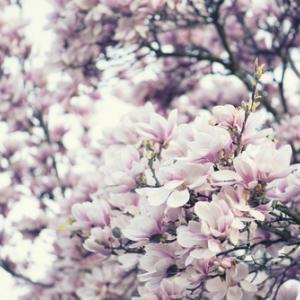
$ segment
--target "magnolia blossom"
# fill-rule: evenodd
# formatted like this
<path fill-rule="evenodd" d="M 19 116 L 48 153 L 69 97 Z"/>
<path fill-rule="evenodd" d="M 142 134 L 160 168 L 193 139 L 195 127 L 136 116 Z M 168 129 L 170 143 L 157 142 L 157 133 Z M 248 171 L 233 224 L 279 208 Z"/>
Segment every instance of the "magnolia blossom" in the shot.
<path fill-rule="evenodd" d="M 242 222 L 238 218 L 234 218 L 232 211 L 225 201 L 220 199 L 215 199 L 211 202 L 197 202 L 195 206 L 195 213 L 200 219 L 204 221 L 202 225 L 206 227 L 203 231 L 207 234 L 217 238 L 228 236 L 231 241 L 236 244 L 238 241 L 239 229 L 242 229 L 244 226 Z M 212 241 L 213 245 L 215 245 L 211 247 L 217 247 L 220 251 L 220 246 L 218 242 Z"/>
<path fill-rule="evenodd" d="M 176 246 L 171 244 L 169 245 L 163 245 L 157 244 L 159 245 L 148 245 L 146 248 L 146 253 L 144 257 L 140 261 L 142 269 L 146 271 L 146 272 L 138 276 L 141 281 L 146 281 L 150 284 L 154 286 L 159 284 L 163 278 L 169 277 L 173 275 L 178 272 L 178 267 L 176 264 L 176 260 L 177 256 L 176 252 L 177 248 Z"/>
<path fill-rule="evenodd" d="M 137 176 L 142 173 L 145 167 L 145 162 L 142 160 L 140 160 L 140 155 L 138 151 L 132 146 L 127 146 L 127 149 L 124 151 L 122 156 L 117 156 L 119 153 L 119 149 L 110 149 L 110 150 L 105 157 L 106 162 L 102 168 L 102 172 L 106 173 L 110 172 L 111 176 L 105 176 L 105 185 L 106 189 L 113 191 L 116 193 L 127 192 L 131 191 L 135 188 L 136 184 Z M 112 172 L 110 171 L 115 170 Z"/>
<path fill-rule="evenodd" d="M 140 135 L 146 139 L 150 139 L 150 140 L 158 142 L 162 144 L 166 144 L 169 142 L 173 135 L 176 128 L 177 118 L 177 111 L 175 110 L 170 113 L 168 120 L 166 120 L 161 116 L 157 114 L 151 114 L 150 118 L 150 122 L 146 123 L 142 123 L 138 124 L 138 133 L 140 133 Z"/>
<path fill-rule="evenodd" d="M 243 109 L 234 107 L 233 105 L 228 104 L 222 106 L 220 105 L 216 106 L 212 109 L 213 117 L 214 121 L 222 127 L 229 130 L 233 139 L 236 140 L 237 138 L 237 134 L 241 131 L 244 125 L 243 134 L 241 138 L 241 143 L 244 145 L 249 144 L 256 144 L 264 140 L 267 136 L 272 137 L 274 131 L 270 128 L 263 129 L 259 131 L 256 129 L 261 127 L 265 121 L 263 117 L 257 114 L 251 114 L 248 118 L 245 124 L 245 112 Z"/>
<path fill-rule="evenodd" d="M 224 155 L 230 152 L 231 139 L 228 131 L 220 127 L 212 126 L 207 123 L 206 120 L 197 119 L 195 124 L 196 128 L 200 129 L 195 135 L 195 140 L 190 144 L 190 148 L 188 156 L 191 161 L 200 163 L 211 162 L 215 162 L 219 160 Z"/>
<path fill-rule="evenodd" d="M 237 143 L 238 137 L 242 130 L 244 120 L 243 108 L 235 109 L 225 106 L 216 108 L 219 119 L 210 114 L 201 114 L 192 123 L 179 125 L 166 144 L 154 134 L 146 137 L 141 128 L 132 124 L 141 124 L 139 117 L 127 124 L 129 128 L 137 130 L 129 135 L 133 138 L 131 145 L 116 140 L 116 145 L 105 142 L 112 136 L 105 136 L 103 143 L 107 148 L 103 152 L 101 174 L 103 180 L 92 201 L 73 205 L 72 232 L 78 234 L 82 240 L 83 248 L 98 256 L 104 264 L 109 263 L 117 255 L 124 271 L 135 273 L 135 283 L 139 286 L 137 299 L 168 299 L 172 296 L 184 297 L 203 294 L 211 299 L 250 299 L 257 291 L 256 286 L 248 281 L 247 264 L 236 264 L 240 257 L 238 251 L 251 251 L 252 247 L 256 250 L 252 255 L 259 253 L 257 249 L 264 246 L 264 239 L 268 236 L 272 243 L 277 241 L 272 232 L 265 231 L 263 226 L 268 226 L 276 206 L 275 200 L 284 201 L 285 185 L 297 176 L 296 168 L 290 165 L 290 146 L 279 147 L 258 129 L 250 126 L 248 139 L 241 148 Z M 143 118 L 144 128 L 153 126 L 153 120 L 158 116 L 153 112 L 148 116 Z M 270 255 L 279 252 L 279 243 L 273 250 L 267 243 L 266 252 Z M 122 160 L 110 156 L 120 150 L 124 151 Z M 270 167 L 279 159 L 283 162 L 280 166 Z M 93 209 L 98 210 L 97 217 L 88 210 Z M 117 178 L 115 187 L 111 185 L 113 178 Z M 204 144 L 206 136 L 212 143 Z M 101 209 L 98 203 L 107 203 Z M 289 227 L 294 237 L 294 227 Z M 164 120 L 161 116 L 160 123 L 165 124 Z M 267 149 L 269 156 L 265 155 L 264 149 Z M 249 266 L 255 267 L 254 261 Z M 107 295 L 112 292 L 108 288 Z M 250 137 L 260 137 L 255 140 Z M 297 180 L 292 181 L 297 185 Z"/>
<path fill-rule="evenodd" d="M 211 299 L 216 300 L 224 299 L 229 300 L 235 300 L 250 299 L 253 297 L 253 293 L 256 292 L 256 288 L 251 282 L 247 280 L 248 270 L 247 266 L 242 263 L 232 269 L 227 271 L 225 275 L 225 280 L 222 280 L 219 276 L 213 279 L 209 279 L 206 284 L 206 287 L 209 292 Z"/>
<path fill-rule="evenodd" d="M 270 142 L 257 146 L 249 146 L 245 152 L 234 160 L 234 166 L 237 173 L 241 176 L 248 187 L 253 187 L 259 181 L 265 182 L 267 183 L 279 178 L 287 176 L 290 171 L 289 166 L 292 152 L 290 146 L 287 145 L 277 149 L 275 144 Z"/>
<path fill-rule="evenodd" d="M 151 205 L 161 205 L 166 202 L 169 207 L 179 207 L 184 205 L 188 202 L 190 197 L 189 192 L 185 185 L 184 186 L 184 181 L 180 180 L 175 180 L 166 184 L 165 186 L 156 188 L 144 188 L 137 191 L 140 195 L 145 195 Z"/>
<path fill-rule="evenodd" d="M 186 296 L 187 292 L 186 288 L 188 283 L 186 279 L 180 278 L 166 278 L 161 281 L 161 282 L 158 288 L 154 290 L 154 289 L 150 287 L 140 288 L 139 291 L 140 297 L 134 297 L 131 299 L 138 300 L 146 299 L 153 300 L 161 300 L 159 299 L 165 300 L 175 298 L 183 298 Z"/>
<path fill-rule="evenodd" d="M 250 195 L 249 191 L 245 190 L 240 186 L 236 189 L 227 186 L 222 189 L 222 193 L 220 193 L 219 198 L 225 200 L 227 204 L 231 209 L 231 210 L 235 216 L 240 218 L 245 221 L 252 220 L 253 218 L 257 220 L 262 221 L 265 219 L 264 212 L 269 208 L 262 205 L 252 208 L 249 204 L 250 199 Z"/>
<path fill-rule="evenodd" d="M 203 241 L 206 241 L 208 238 L 207 233 L 203 231 L 201 223 L 194 221 L 190 221 L 187 226 L 181 226 L 177 228 L 177 236 L 178 244 L 183 247 L 190 248 L 199 245 L 203 244 Z"/>
<path fill-rule="evenodd" d="M 152 217 L 143 215 L 139 215 L 131 220 L 130 224 L 122 231 L 124 235 L 124 236 L 133 241 L 139 242 L 138 245 L 146 244 L 157 236 L 159 236 L 163 231 L 159 223 L 159 220 L 156 220 Z"/>
<path fill-rule="evenodd" d="M 254 188 L 259 183 L 269 183 L 274 180 L 286 177 L 290 173 L 291 169 L 289 168 L 292 152 L 289 145 L 283 146 L 276 150 L 276 145 L 270 141 L 267 141 L 259 145 L 249 145 L 246 150 L 233 160 L 233 164 L 235 172 L 224 170 L 222 170 L 213 175 L 213 179 L 217 182 L 242 182 L 243 185 L 248 188 Z"/>
<path fill-rule="evenodd" d="M 89 251 L 94 252 L 100 253 L 107 256 L 111 253 L 110 249 L 112 245 L 111 240 L 112 242 L 112 231 L 110 227 L 98 228 L 100 227 L 95 227 L 91 229 L 91 233 L 88 239 L 84 242 L 83 247 Z"/>
<path fill-rule="evenodd" d="M 270 198 L 279 199 L 284 202 L 286 201 L 291 202 L 297 203 L 299 200 L 300 177 L 300 172 L 298 166 L 295 166 L 295 167 L 288 176 L 282 179 L 276 181 L 271 185 L 270 189 L 267 193 L 267 194 Z"/>
<path fill-rule="evenodd" d="M 160 182 L 167 182 L 166 184 L 160 187 L 152 188 L 145 188 L 137 189 L 136 192 L 141 195 L 146 197 L 150 204 L 156 206 L 161 205 L 166 202 L 167 206 L 175 208 L 180 207 L 184 205 L 188 202 L 190 198 L 190 194 L 189 189 L 196 189 L 200 187 L 205 184 L 207 177 L 207 173 L 211 166 L 210 164 L 206 164 L 200 165 L 192 163 L 183 163 L 179 161 L 178 163 L 162 167 L 158 170 L 157 175 Z"/>
<path fill-rule="evenodd" d="M 100 201 L 96 203 L 94 202 L 86 202 L 79 204 L 77 204 L 73 205 L 72 209 L 72 213 L 75 219 L 75 223 L 72 224 L 75 228 L 80 227 L 78 228 L 83 228 L 88 227 L 92 225 L 98 225 L 102 227 L 106 226 L 110 224 L 110 209 L 107 203 L 105 202 L 100 202 Z"/>
<path fill-rule="evenodd" d="M 189 265 L 196 259 L 201 261 L 205 260 L 207 261 L 216 255 L 220 250 L 220 246 L 217 241 L 210 239 L 210 235 L 207 228 L 205 224 L 193 221 L 190 221 L 188 226 L 181 226 L 177 228 L 177 240 L 178 244 L 184 248 L 188 248 L 189 254 L 185 261 L 185 265 Z"/>

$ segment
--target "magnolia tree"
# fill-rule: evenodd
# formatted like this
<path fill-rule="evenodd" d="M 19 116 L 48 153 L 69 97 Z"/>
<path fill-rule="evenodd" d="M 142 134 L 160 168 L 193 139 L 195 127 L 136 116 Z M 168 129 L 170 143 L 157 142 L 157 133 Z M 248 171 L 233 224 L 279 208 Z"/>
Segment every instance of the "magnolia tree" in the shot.
<path fill-rule="evenodd" d="M 1 243 L 0 260 L 0 267 L 15 277 L 18 283 L 36 287 L 52 287 L 53 283 L 49 277 L 40 275 L 45 273 L 45 264 L 38 259 L 40 251 L 49 252 L 47 270 L 56 254 L 54 246 L 56 225 L 60 203 L 73 185 L 78 187 L 80 178 L 83 174 L 87 176 L 91 159 L 89 155 L 97 156 L 97 151 L 92 144 L 90 137 L 90 117 L 95 101 L 98 97 L 95 91 L 79 88 L 77 81 L 58 75 L 56 80 L 50 80 L 45 68 L 37 67 L 40 63 L 40 58 L 35 52 L 29 39 L 26 34 L 28 22 L 22 15 L 22 2 L 0 1 L 0 112 L 1 145 L 0 150 L 0 186 L 1 230 L 0 239 Z M 64 136 L 75 136 L 77 143 L 73 148 L 71 143 L 65 143 Z M 82 106 L 82 96 L 85 101 Z"/>
<path fill-rule="evenodd" d="M 299 43 L 299 2 L 282 0 L 274 1 L 223 0 L 187 1 L 152 0 L 148 1 L 138 0 L 53 0 L 55 8 L 51 18 L 56 35 L 55 45 L 52 57 L 52 62 L 65 70 L 86 84 L 97 83 L 105 78 L 114 76 L 118 81 L 123 80 L 130 92 L 126 93 L 114 81 L 114 90 L 121 97 L 139 104 L 149 101 L 155 102 L 162 110 L 172 105 L 183 105 L 183 110 L 189 111 L 186 102 L 197 107 L 208 107 L 215 104 L 240 103 L 252 87 L 251 80 L 254 58 L 258 57 L 269 67 L 265 87 L 269 101 L 263 97 L 261 101 L 275 117 L 291 111 L 289 93 L 285 93 L 285 76 L 291 72 L 299 76 L 296 62 L 299 57 L 297 50 Z M 281 74 L 273 73 L 278 68 Z M 224 85 L 228 87 L 225 92 Z"/>
<path fill-rule="evenodd" d="M 27 287 L 22 299 L 144 300 L 199 299 L 228 300 L 263 299 L 298 299 L 300 219 L 299 117 L 298 112 L 300 21 L 299 1 L 207 0 L 203 1 L 137 0 L 51 0 L 53 8 L 47 28 L 54 36 L 53 45 L 42 68 L 36 68 L 40 60 L 26 36 L 27 23 L 22 18 L 22 1 L 1 1 L 0 30 L 2 38 L 0 42 L 1 75 L 0 80 L 2 144 L 1 149 L 1 267 L 16 278 L 16 284 Z M 122 118 L 118 126 L 95 135 L 94 118 L 101 118 L 96 109 L 96 100 L 103 98 L 103 88 L 109 89 L 109 96 L 140 105 Z M 33 254 L 41 243 L 47 255 L 47 264 L 36 261 Z M 14 11 L 16 19 L 7 16 L 9 11 Z"/>

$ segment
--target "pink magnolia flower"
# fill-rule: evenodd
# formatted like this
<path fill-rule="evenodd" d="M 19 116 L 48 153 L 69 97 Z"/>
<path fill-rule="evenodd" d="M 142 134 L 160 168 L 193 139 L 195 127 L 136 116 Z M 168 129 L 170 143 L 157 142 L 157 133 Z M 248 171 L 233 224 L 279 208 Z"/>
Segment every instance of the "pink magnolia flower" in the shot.
<path fill-rule="evenodd" d="M 169 159 L 171 160 L 175 158 L 173 157 L 186 157 L 189 150 L 189 145 L 194 139 L 194 133 L 192 129 L 191 131 L 191 127 L 190 124 L 180 124 L 177 128 L 176 133 L 166 149 L 162 153 L 162 157 L 165 159 Z"/>
<path fill-rule="evenodd" d="M 176 129 L 177 119 L 177 111 L 173 110 L 170 114 L 167 120 L 158 114 L 156 113 L 151 114 L 149 123 L 142 123 L 138 124 L 137 132 L 138 130 L 138 132 L 143 138 L 158 142 L 165 145 L 166 144 L 170 141 Z"/>
<path fill-rule="evenodd" d="M 292 118 L 289 114 L 286 119 L 283 119 L 280 125 L 275 125 L 276 133 L 280 141 L 289 142 L 299 143 L 300 139 L 300 117 L 298 113 L 296 116 L 292 116 Z"/>
<path fill-rule="evenodd" d="M 172 207 L 175 208 L 183 206 L 188 202 L 190 198 L 190 194 L 189 189 L 195 189 L 202 186 L 206 181 L 207 175 L 207 171 L 211 168 L 211 164 L 204 164 L 200 165 L 183 161 L 180 161 L 176 163 L 162 167 L 157 171 L 158 175 L 159 181 L 166 182 L 166 184 L 160 187 L 150 187 L 138 189 L 135 191 L 139 194 L 146 197 L 151 205 L 157 206 L 166 203 L 168 207 Z"/>
<path fill-rule="evenodd" d="M 250 207 L 249 201 L 250 196 L 249 192 L 240 186 L 235 189 L 229 186 L 223 188 L 221 192 L 218 196 L 221 199 L 225 200 L 227 204 L 230 208 L 234 215 L 242 221 L 250 221 L 253 219 L 260 221 L 262 221 L 265 219 L 264 210 L 262 207 L 258 206 L 254 208 Z"/>
<path fill-rule="evenodd" d="M 139 287 L 138 290 L 140 296 L 136 297 L 132 297 L 132 300 L 145 300 L 143 299 L 152 300 L 161 300 L 161 298 L 159 294 L 160 292 L 159 290 L 155 291 L 154 292 L 152 288 L 147 289 L 144 287 Z"/>
<path fill-rule="evenodd" d="M 120 155 L 120 148 L 113 148 L 106 151 L 104 159 L 104 165 L 101 169 L 104 175 L 105 183 L 105 189 L 109 192 L 118 193 L 131 192 L 136 188 L 136 184 L 137 176 L 143 173 L 144 169 L 145 169 L 146 161 L 140 158 L 140 154 L 138 150 L 133 146 L 126 146 L 122 148 L 122 155 Z"/>
<path fill-rule="evenodd" d="M 207 280 L 205 287 L 208 291 L 210 299 L 215 300 L 238 300 L 247 299 L 243 297 L 252 296 L 257 289 L 256 286 L 251 283 L 247 280 L 248 272 L 248 268 L 246 264 L 241 263 L 236 266 L 226 271 L 225 280 L 220 277 L 216 277 L 212 279 Z"/>
<path fill-rule="evenodd" d="M 140 141 L 140 137 L 136 130 L 138 123 L 149 123 L 150 114 L 151 115 L 155 113 L 154 106 L 147 104 L 142 107 L 137 108 L 122 117 L 120 121 L 120 125 L 113 128 L 105 129 L 103 131 L 103 136 L 102 143 L 106 149 L 107 146 L 114 145 L 120 145 L 118 144 L 126 145 L 131 144 L 129 145 L 134 145 Z M 121 97 L 121 95 L 117 95 L 117 97 Z M 125 91 L 122 89 L 122 93 Z"/>
<path fill-rule="evenodd" d="M 57 124 L 55 127 L 54 125 L 52 129 L 51 127 L 50 134 L 51 140 L 54 142 L 58 142 L 62 141 L 62 140 L 64 136 L 68 131 L 68 130 L 65 124 Z"/>
<path fill-rule="evenodd" d="M 154 10 L 160 9 L 161 8 L 165 5 L 166 5 L 171 9 L 175 9 L 176 5 L 181 2 L 179 1 L 181 0 L 150 0 L 149 3 Z"/>
<path fill-rule="evenodd" d="M 91 229 L 91 233 L 88 239 L 84 241 L 83 247 L 89 251 L 98 253 L 102 255 L 107 256 L 111 253 L 112 237 L 112 233 L 111 228 L 107 226 L 103 228 L 99 227 L 95 227 Z"/>
<path fill-rule="evenodd" d="M 12 156 L 23 147 L 25 147 L 27 142 L 27 139 L 25 135 L 19 132 L 14 132 L 16 133 L 11 133 L 5 137 L 6 138 L 2 141 L 2 145 L 3 149 L 1 149 L 1 153 L 5 156 L 9 157 Z"/>
<path fill-rule="evenodd" d="M 177 240 L 178 244 L 184 248 L 188 248 L 189 252 L 187 257 L 185 261 L 185 265 L 188 265 L 192 263 L 194 259 L 206 261 L 215 256 L 220 251 L 220 246 L 218 242 L 211 239 L 209 230 L 206 225 L 201 222 L 190 221 L 187 226 L 184 225 L 177 228 Z"/>
<path fill-rule="evenodd" d="M 197 246 L 203 246 L 207 244 L 202 241 L 207 241 L 208 237 L 204 231 L 203 233 L 203 230 L 201 222 L 191 221 L 190 221 L 187 226 L 184 225 L 177 228 L 177 241 L 179 245 L 185 248 L 191 248 Z"/>
<path fill-rule="evenodd" d="M 232 105 L 229 104 L 225 105 L 220 105 L 216 106 L 212 109 L 214 120 L 218 125 L 224 128 L 231 130 L 233 134 L 239 135 L 242 129 L 245 119 L 245 111 L 241 108 L 237 108 Z M 242 145 L 260 143 L 265 140 L 267 136 L 271 136 L 273 132 L 271 128 L 260 130 L 256 130 L 263 125 L 264 119 L 258 114 L 250 114 L 246 122 L 243 132 L 241 140 Z"/>
<path fill-rule="evenodd" d="M 178 277 L 174 277 L 170 278 L 164 278 L 161 282 L 159 286 L 155 288 L 155 287 L 147 285 L 147 284 L 143 287 L 138 287 L 139 297 L 133 297 L 132 300 L 161 300 L 180 299 L 184 299 L 187 293 L 187 288 L 189 285 L 188 281 L 184 278 Z"/>
<path fill-rule="evenodd" d="M 189 287 L 189 283 L 185 278 L 179 277 L 175 277 L 171 278 L 167 278 L 163 279 L 160 285 L 160 288 L 162 300 L 175 299 L 184 299 L 187 293 L 187 288 Z"/>
<path fill-rule="evenodd" d="M 129 239 L 130 240 L 137 242 L 139 242 L 135 244 L 136 247 L 141 246 L 148 243 L 151 239 L 158 235 L 162 232 L 162 228 L 158 220 L 155 220 L 155 218 L 149 216 L 141 215 L 135 217 L 131 220 L 129 225 L 123 230 L 122 231 L 125 237 Z"/>
<path fill-rule="evenodd" d="M 74 285 L 76 289 L 77 298 L 90 300 L 95 299 L 104 299 L 108 297 L 109 291 L 113 288 L 109 288 L 110 286 L 114 288 L 113 289 L 114 294 L 117 298 L 122 299 L 124 292 L 131 281 L 131 288 L 135 288 L 135 282 L 132 281 L 133 277 L 129 276 L 126 277 L 126 271 L 122 267 L 117 261 L 109 261 L 108 263 L 104 263 L 100 269 L 94 261 L 92 267 L 84 266 L 89 269 L 89 272 L 82 272 L 81 276 L 77 277 L 78 283 L 73 284 L 72 295 L 74 292 Z"/>
<path fill-rule="evenodd" d="M 222 186 L 232 185 L 234 184 L 243 182 L 242 181 L 242 177 L 237 173 L 231 170 L 225 169 L 224 170 L 216 171 L 211 172 L 209 177 L 211 185 Z"/>
<path fill-rule="evenodd" d="M 133 1 L 131 0 L 123 0 L 125 1 L 119 0 L 104 0 L 103 3 L 109 7 L 113 9 L 117 9 L 123 7 L 129 6 Z"/>
<path fill-rule="evenodd" d="M 184 184 L 184 180 L 174 180 L 161 187 L 157 187 L 137 189 L 136 192 L 142 196 L 146 196 L 146 197 L 151 205 L 158 206 L 163 204 L 166 202 L 169 207 L 180 207 L 184 205 L 189 201 L 190 195 L 188 190 Z"/>
<path fill-rule="evenodd" d="M 218 105 L 214 107 L 213 107 L 212 111 L 215 122 L 219 125 L 226 128 L 236 128 L 240 130 L 244 120 L 245 116 L 245 112 L 243 109 L 239 109 L 232 105 L 228 104 L 226 105 Z"/>
<path fill-rule="evenodd" d="M 193 162 L 197 163 L 214 162 L 218 161 L 224 154 L 229 153 L 231 149 L 231 145 L 232 141 L 230 135 L 226 129 L 220 127 L 209 125 L 206 119 L 203 120 L 199 118 L 195 122 L 195 129 L 197 130 L 195 133 L 194 141 L 189 144 L 188 159 Z"/>
<path fill-rule="evenodd" d="M 154 286 L 158 286 L 161 281 L 165 278 L 172 276 L 176 274 L 178 270 L 178 266 L 176 265 L 177 261 L 177 254 L 178 247 L 174 244 L 150 244 L 145 247 L 146 253 L 140 260 L 141 269 L 145 270 L 146 272 L 138 276 L 141 281 L 146 281 L 149 285 Z"/>
<path fill-rule="evenodd" d="M 258 145 L 249 145 L 245 151 L 244 151 L 234 159 L 233 164 L 235 171 L 225 170 L 218 171 L 213 174 L 212 175 L 213 182 L 218 185 L 223 185 L 237 183 L 241 183 L 244 187 L 252 189 L 260 182 L 269 183 L 277 179 L 286 177 L 291 172 L 290 163 L 292 153 L 291 148 L 288 144 L 277 149 L 274 143 L 268 141 Z"/>
<path fill-rule="evenodd" d="M 129 271 L 136 267 L 139 262 L 139 255 L 135 253 L 128 253 L 124 254 L 120 254 L 118 258 L 118 262 L 121 264 L 122 268 L 123 269 Z"/>
<path fill-rule="evenodd" d="M 88 228 L 94 225 L 102 227 L 109 226 L 111 217 L 111 213 L 109 205 L 104 201 L 97 201 L 92 202 L 87 202 L 74 204 L 72 207 L 72 214 L 75 220 L 73 224 L 73 228 Z"/>
<path fill-rule="evenodd" d="M 300 171 L 299 167 L 296 167 L 287 177 L 280 180 L 277 180 L 272 183 L 270 189 L 267 193 L 267 196 L 271 198 L 272 199 L 276 199 L 285 202 L 298 203 L 300 200 Z"/>
<path fill-rule="evenodd" d="M 183 180 L 186 186 L 192 189 L 196 189 L 202 187 L 206 182 L 208 173 L 212 167 L 212 163 L 202 163 L 204 164 L 191 163 L 184 160 L 178 160 L 175 164 L 172 160 L 165 165 L 160 166 L 157 171 L 157 175 L 159 182 L 163 183 L 167 183 L 176 180 Z M 167 156 L 166 160 L 168 161 L 169 159 Z"/>
<path fill-rule="evenodd" d="M 195 213 L 203 223 L 203 230 L 206 234 L 210 234 L 212 237 L 212 242 L 211 247 L 215 249 L 221 251 L 220 242 L 216 239 L 229 238 L 235 245 L 238 241 L 239 235 L 239 229 L 242 229 L 244 226 L 242 222 L 237 218 L 235 218 L 229 206 L 224 200 L 214 197 L 212 202 L 197 202 L 195 206 Z"/>
<path fill-rule="evenodd" d="M 249 145 L 246 150 L 234 160 L 234 167 L 237 173 L 242 177 L 244 187 L 252 188 L 260 181 L 268 183 L 276 179 L 282 178 L 287 176 L 290 172 L 290 164 L 292 152 L 291 148 L 288 144 L 277 149 L 275 144 L 271 142 L 267 142 L 260 145 Z"/>

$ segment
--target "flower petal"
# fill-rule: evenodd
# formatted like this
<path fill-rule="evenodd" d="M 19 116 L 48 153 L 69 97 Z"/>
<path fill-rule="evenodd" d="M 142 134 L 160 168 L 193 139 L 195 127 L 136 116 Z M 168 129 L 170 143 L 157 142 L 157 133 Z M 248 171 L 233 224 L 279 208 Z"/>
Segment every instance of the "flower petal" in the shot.
<path fill-rule="evenodd" d="M 210 279 L 206 281 L 206 286 L 205 284 L 206 289 L 210 292 L 215 292 L 223 290 L 226 291 L 227 288 L 225 280 L 224 282 L 219 278 L 221 277 L 216 277 L 211 279 Z M 225 292 L 224 295 L 225 297 Z"/>
<path fill-rule="evenodd" d="M 251 216 L 255 218 L 256 220 L 260 221 L 264 221 L 265 217 L 264 214 L 256 210 L 253 209 L 252 208 L 249 212 Z"/>
<path fill-rule="evenodd" d="M 244 280 L 240 282 L 240 284 L 243 290 L 247 291 L 248 292 L 255 292 L 257 291 L 257 287 L 253 284 L 246 280 Z"/>
<path fill-rule="evenodd" d="M 241 300 L 243 298 L 243 294 L 242 289 L 237 286 L 233 286 L 235 287 L 230 287 L 227 292 L 226 299 L 229 300 Z"/>
<path fill-rule="evenodd" d="M 212 173 L 211 178 L 213 182 L 213 184 L 221 186 L 230 185 L 237 183 L 242 181 L 242 178 L 236 172 L 229 170 L 222 170 L 220 171 L 219 171 Z"/>
<path fill-rule="evenodd" d="M 215 256 L 215 253 L 211 251 L 208 249 L 197 249 L 193 250 L 190 254 L 190 256 L 196 259 L 205 259 L 205 260 Z"/>
<path fill-rule="evenodd" d="M 139 195 L 144 196 L 146 196 L 147 200 L 149 201 L 150 205 L 157 206 L 158 206 L 164 203 L 167 199 L 171 192 L 170 190 L 165 188 L 166 187 L 161 187 L 157 188 L 147 188 L 137 189 L 136 191 Z"/>
<path fill-rule="evenodd" d="M 184 205 L 189 201 L 190 195 L 188 190 L 186 189 L 185 189 L 181 191 L 177 190 L 174 190 L 169 196 L 167 201 L 167 205 L 170 207 L 175 208 L 180 207 Z"/>
<path fill-rule="evenodd" d="M 219 241 L 214 239 L 210 239 L 209 241 L 208 239 L 208 249 L 213 252 L 217 253 L 221 252 L 220 242 Z"/>

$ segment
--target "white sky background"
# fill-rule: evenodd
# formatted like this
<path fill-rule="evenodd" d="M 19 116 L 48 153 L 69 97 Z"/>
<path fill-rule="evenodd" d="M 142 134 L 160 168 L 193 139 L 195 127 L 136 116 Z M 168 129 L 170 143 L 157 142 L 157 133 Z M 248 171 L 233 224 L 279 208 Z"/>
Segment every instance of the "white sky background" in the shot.
<path fill-rule="evenodd" d="M 45 52 L 51 48 L 52 38 L 51 34 L 44 29 L 47 22 L 47 16 L 51 10 L 51 7 L 48 0 L 23 0 L 24 16 L 30 20 L 30 24 L 28 30 L 28 34 L 34 45 L 34 51 L 41 53 Z M 103 128 L 110 127 L 116 125 L 123 114 L 130 110 L 130 106 L 109 96 L 104 94 L 104 99 L 99 104 L 99 121 L 97 125 L 97 132 L 100 133 Z M 22 291 L 14 286 L 14 281 L 12 277 L 0 268 L 0 281 L 1 293 L 0 300 L 19 300 Z M 42 250 L 38 254 L 42 259 L 44 249 L 39 249 Z"/>

